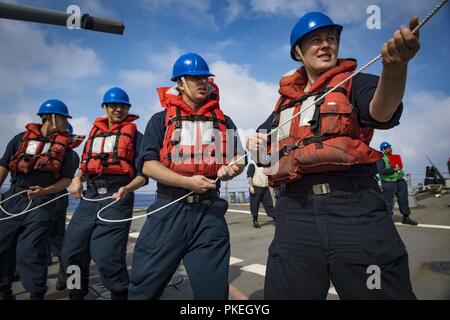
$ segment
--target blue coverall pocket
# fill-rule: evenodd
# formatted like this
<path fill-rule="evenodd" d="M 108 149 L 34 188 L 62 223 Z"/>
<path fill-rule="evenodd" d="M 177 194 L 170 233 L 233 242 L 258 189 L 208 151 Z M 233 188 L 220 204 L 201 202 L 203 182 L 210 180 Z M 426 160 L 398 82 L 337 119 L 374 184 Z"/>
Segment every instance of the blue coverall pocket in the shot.
<path fill-rule="evenodd" d="M 211 237 L 214 239 L 229 239 L 229 232 L 227 224 L 224 216 L 228 209 L 228 202 L 223 199 L 219 198 L 215 199 L 208 210 L 207 215 L 204 219 L 212 220 L 213 226 L 214 226 L 211 233 Z"/>
<path fill-rule="evenodd" d="M 167 239 L 170 235 L 171 230 L 175 227 L 172 220 L 179 211 L 179 203 L 175 203 L 175 204 L 151 214 L 147 219 L 141 231 L 141 235 L 138 240 L 136 246 L 142 247 L 148 250 L 152 250 Z M 170 201 L 161 199 L 157 199 L 147 208 L 147 213 L 151 212 L 168 204 Z"/>

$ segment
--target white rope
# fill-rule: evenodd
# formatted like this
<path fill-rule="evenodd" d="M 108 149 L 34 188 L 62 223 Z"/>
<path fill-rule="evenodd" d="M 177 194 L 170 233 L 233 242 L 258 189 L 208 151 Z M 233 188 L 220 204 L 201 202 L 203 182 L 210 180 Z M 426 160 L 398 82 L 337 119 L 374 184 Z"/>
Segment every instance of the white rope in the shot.
<path fill-rule="evenodd" d="M 145 214 L 139 215 L 132 217 L 123 219 L 113 220 L 100 217 L 100 213 L 110 206 L 111 206 L 115 203 L 121 199 L 116 200 L 113 202 L 104 207 L 100 210 L 97 213 L 97 218 L 102 221 L 110 223 L 115 223 L 126 222 L 139 219 L 148 216 L 172 205 L 186 198 L 194 193 L 194 191 L 192 191 L 175 200 L 163 206 Z M 242 157 L 233 161 L 228 164 L 228 166 L 230 166 L 239 161 Z M 213 183 L 215 183 L 220 179 L 218 178 L 217 177 Z"/>
<path fill-rule="evenodd" d="M 81 197 L 83 200 L 91 202 L 97 202 L 105 200 L 112 199 L 112 196 L 110 196 L 102 198 L 96 199 L 88 198 L 84 197 L 83 193 L 81 196 Z M 115 200 L 116 202 L 121 199 L 117 199 L 119 200 Z"/>
<path fill-rule="evenodd" d="M 110 206 L 111 206 L 119 200 L 121 199 L 119 199 L 111 203 L 99 210 L 97 214 L 97 218 L 102 221 L 110 223 L 117 223 L 130 221 L 139 219 L 150 215 L 172 205 L 177 202 L 178 202 L 194 193 L 192 190 L 191 192 L 167 204 L 163 206 L 145 214 L 140 215 L 128 218 L 116 220 L 107 219 L 100 216 L 101 211 L 102 212 Z"/>
<path fill-rule="evenodd" d="M 38 206 L 27 209 L 30 207 L 33 200 L 30 200 L 30 201 L 26 209 L 19 213 L 15 214 L 7 212 L 4 208 L 0 205 L 1 210 L 8 215 L 9 215 L 9 217 L 5 217 L 0 219 L 0 221 L 6 220 L 17 217 L 40 208 L 47 205 L 48 204 L 70 194 L 69 192 L 66 193 L 58 196 Z M 24 190 L 0 202 L 0 204 L 10 199 L 23 193 L 28 191 L 29 190 Z"/>
<path fill-rule="evenodd" d="M 14 216 L 23 214 L 23 212 L 27 211 L 31 205 L 32 204 L 32 200 L 29 200 L 29 202 L 27 206 L 22 212 L 18 213 L 11 213 L 5 210 L 1 204 L 17 196 L 26 192 L 28 192 L 28 190 L 24 190 L 7 198 L 1 201 L 0 202 L 0 208 L 3 212 L 9 216 Z"/>

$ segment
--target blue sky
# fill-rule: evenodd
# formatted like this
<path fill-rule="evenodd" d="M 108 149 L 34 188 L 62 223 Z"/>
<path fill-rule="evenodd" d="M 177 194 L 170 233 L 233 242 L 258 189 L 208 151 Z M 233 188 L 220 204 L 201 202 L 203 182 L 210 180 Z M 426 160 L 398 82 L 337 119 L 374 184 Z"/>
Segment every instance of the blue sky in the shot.
<path fill-rule="evenodd" d="M 123 36 L 0 19 L 0 105 L 5 114 L 0 118 L 1 152 L 11 137 L 22 129 L 25 123 L 38 120 L 34 114 L 41 103 L 48 98 L 58 98 L 67 103 L 74 118 L 73 123 L 76 132 L 87 133 L 94 119 L 103 114 L 100 104 L 103 93 L 112 86 L 122 86 L 129 94 L 133 105 L 132 111 L 140 115 L 139 127 L 142 132 L 150 116 L 161 109 L 157 100 L 155 87 L 168 85 L 173 62 L 181 53 L 189 51 L 198 52 L 206 58 L 221 90 L 222 107 L 233 119 L 244 135 L 253 131 L 270 113 L 277 98 L 278 81 L 281 75 L 298 66 L 289 56 L 289 40 L 290 30 L 300 16 L 309 11 L 322 11 L 344 26 L 341 40 L 340 57 L 355 57 L 362 65 L 378 54 L 382 45 L 400 25 L 407 24 L 411 15 L 425 16 L 438 1 L 408 0 L 389 1 L 357 0 L 338 1 L 254 0 L 196 0 L 64 1 L 37 0 L 33 1 L 5 1 L 63 11 L 71 4 L 79 4 L 82 13 L 121 20 L 127 25 Z M 414 60 L 410 62 L 404 113 L 399 127 L 388 131 L 377 131 L 372 144 L 377 147 L 380 141 L 387 139 L 394 145 L 394 152 L 402 153 L 407 173 L 424 174 L 428 154 L 440 169 L 444 169 L 450 153 L 450 112 L 449 57 L 450 5 L 446 5 L 421 31 L 421 49 Z M 381 30 L 369 30 L 366 26 L 368 5 L 378 5 L 381 10 Z M 382 64 L 378 62 L 366 72 L 379 74 Z"/>

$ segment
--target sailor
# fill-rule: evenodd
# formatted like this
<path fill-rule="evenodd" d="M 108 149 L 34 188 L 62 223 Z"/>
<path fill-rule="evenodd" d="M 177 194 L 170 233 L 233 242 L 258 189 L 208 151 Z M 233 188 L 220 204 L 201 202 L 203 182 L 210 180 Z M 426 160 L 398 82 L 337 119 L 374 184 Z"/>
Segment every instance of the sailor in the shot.
<path fill-rule="evenodd" d="M 109 223 L 97 219 L 97 212 L 107 205 L 111 203 L 111 199 L 97 200 L 111 196 L 113 200 L 120 199 L 117 203 L 106 208 L 102 213 L 103 218 L 114 220 L 129 218 L 132 216 L 134 201 L 134 191 L 145 184 L 146 180 L 139 171 L 138 159 L 140 144 L 142 136 L 133 122 L 140 117 L 128 113 L 131 106 L 127 93 L 121 88 L 115 87 L 108 90 L 104 95 L 102 105 L 107 116 L 96 119 L 91 130 L 82 155 L 79 175 L 74 178 L 70 189 L 73 196 L 79 198 L 84 195 L 69 224 L 64 238 L 61 258 L 64 270 L 71 276 L 69 266 L 77 266 L 81 272 L 81 287 L 70 290 L 70 298 L 74 300 L 83 300 L 88 292 L 89 276 L 89 267 L 91 258 L 95 261 L 103 284 L 111 293 L 111 300 L 126 300 L 128 294 L 129 278 L 126 263 L 126 250 L 131 222 Z M 86 182 L 87 190 L 83 191 L 82 181 Z"/>
<path fill-rule="evenodd" d="M 53 199 L 69 186 L 79 164 L 78 159 L 70 148 L 70 138 L 66 130 L 67 120 L 70 116 L 66 105 L 61 100 L 51 99 L 41 105 L 37 114 L 42 118 L 42 124 L 30 123 L 26 125 L 26 131 L 15 136 L 8 144 L 5 152 L 0 161 L 0 186 L 11 173 L 11 186 L 1 198 L 5 199 L 23 191 L 23 193 L 2 204 L 4 210 L 0 214 L 0 233 L 0 299 L 10 300 L 15 298 L 12 293 L 11 286 L 16 266 L 16 252 L 17 254 L 17 270 L 20 275 L 20 280 L 26 291 L 30 292 L 30 300 L 43 300 L 47 289 L 47 254 L 50 231 L 56 217 L 56 205 L 55 201 L 30 212 L 7 220 L 8 215 L 4 211 L 14 214 L 22 212 L 28 205 L 30 200 L 33 200 L 31 208 L 37 207 Z"/>
<path fill-rule="evenodd" d="M 143 173 L 157 181 L 157 198 L 147 211 L 156 210 L 192 192 L 192 194 L 175 203 L 152 214 L 148 217 L 141 231 L 135 247 L 131 275 L 130 299 L 158 299 L 182 260 L 188 274 L 193 289 L 194 299 L 228 299 L 228 273 L 230 253 L 229 231 L 224 216 L 228 207 L 227 201 L 219 197 L 219 181 L 215 183 L 216 177 L 222 181 L 230 180 L 241 173 L 245 166 L 245 160 L 234 164 L 230 163 L 245 153 L 240 145 L 235 126 L 231 119 L 222 112 L 219 103 L 219 88 L 213 81 L 206 61 L 197 53 L 186 53 L 179 57 L 173 66 L 172 81 L 176 82 L 176 86 L 158 88 L 161 103 L 165 110 L 152 116 L 147 126 L 142 145 Z"/>
<path fill-rule="evenodd" d="M 254 228 L 259 228 L 261 227 L 258 221 L 258 213 L 260 204 L 262 203 L 267 214 L 269 216 L 275 219 L 275 210 L 270 190 L 269 185 L 268 177 L 263 173 L 263 169 L 255 165 L 252 161 L 248 166 L 247 171 L 247 180 L 249 185 L 250 199 L 250 209 L 253 219 L 253 224 Z"/>
<path fill-rule="evenodd" d="M 403 216 L 402 221 L 403 224 L 415 225 L 419 224 L 410 218 L 411 211 L 409 207 L 408 196 L 408 188 L 407 183 L 404 178 L 403 164 L 400 155 L 396 155 L 392 153 L 392 145 L 388 142 L 385 141 L 380 144 L 380 149 L 385 155 L 376 163 L 379 171 L 383 192 L 390 214 L 393 215 L 394 197 L 396 197 L 399 205 L 400 212 Z"/>
<path fill-rule="evenodd" d="M 266 170 L 272 186 L 286 185 L 286 191 L 277 204 L 277 220 L 274 238 L 269 249 L 265 283 L 265 299 L 326 299 L 331 279 L 340 299 L 415 299 L 410 280 L 407 251 L 396 229 L 374 175 L 378 172 L 375 163 L 381 158 L 381 154 L 369 146 L 374 129 L 388 129 L 398 125 L 401 113 L 408 63 L 419 50 L 419 37 L 410 31 L 418 25 L 418 17 L 412 18 L 409 27 L 402 27 L 382 48 L 383 65 L 381 77 L 367 74 L 358 74 L 350 81 L 340 84 L 336 90 L 321 99 L 318 98 L 350 75 L 357 67 L 354 59 L 338 59 L 338 54 L 342 28 L 321 12 L 309 12 L 300 18 L 291 31 L 291 58 L 302 63 L 302 67 L 283 76 L 280 81 L 280 97 L 274 111 L 259 129 L 267 132 L 281 126 L 271 137 L 271 144 L 267 146 L 267 134 L 260 132 L 252 135 L 248 140 L 248 147 L 252 154 L 267 148 L 272 157 L 271 163 L 265 163 L 264 156 L 256 157 L 260 164 L 271 166 Z M 367 285 L 371 265 L 380 267 L 381 288 L 372 288 Z"/>

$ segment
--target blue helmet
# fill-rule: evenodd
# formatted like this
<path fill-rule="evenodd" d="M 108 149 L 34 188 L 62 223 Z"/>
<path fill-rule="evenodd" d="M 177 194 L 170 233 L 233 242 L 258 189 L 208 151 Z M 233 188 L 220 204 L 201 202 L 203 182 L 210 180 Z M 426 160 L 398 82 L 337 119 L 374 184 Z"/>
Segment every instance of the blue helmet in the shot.
<path fill-rule="evenodd" d="M 391 147 L 391 144 L 389 142 L 385 141 L 381 143 L 380 146 L 380 150 L 382 151 L 387 147 Z"/>
<path fill-rule="evenodd" d="M 335 24 L 327 15 L 319 12 L 309 12 L 300 18 L 292 29 L 290 39 L 291 51 L 291 55 L 292 59 L 296 60 L 294 53 L 294 48 L 299 41 L 305 36 L 309 33 L 317 29 L 325 27 L 335 27 L 339 37 L 343 27 L 340 25 Z"/>
<path fill-rule="evenodd" d="M 105 104 L 114 103 L 121 103 L 130 106 L 128 94 L 122 89 L 118 87 L 114 87 L 110 89 L 104 94 L 102 105 L 102 108 Z"/>
<path fill-rule="evenodd" d="M 73 126 L 68 122 L 67 121 L 66 128 L 67 132 L 70 132 L 68 133 L 73 134 Z"/>
<path fill-rule="evenodd" d="M 63 116 L 67 118 L 72 118 L 69 114 L 67 106 L 61 101 L 56 99 L 51 99 L 46 101 L 41 105 L 37 114 L 38 115 L 40 116 L 48 114 L 54 114 Z"/>
<path fill-rule="evenodd" d="M 194 75 L 215 76 L 209 72 L 209 68 L 205 60 L 199 55 L 195 53 L 185 53 L 178 58 L 175 63 L 173 67 L 172 77 L 171 80 L 176 81 L 178 77 L 185 76 L 196 76 Z"/>

